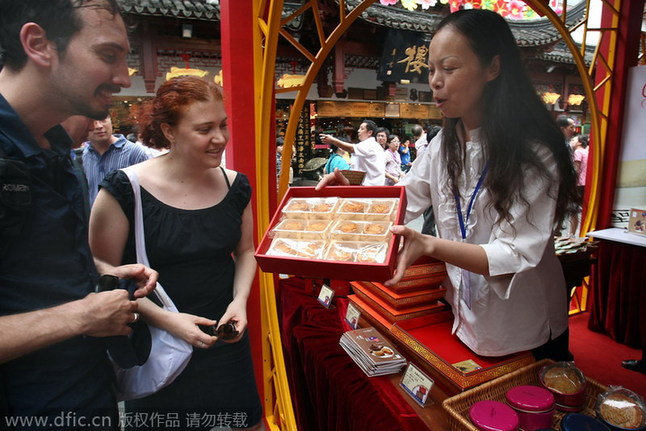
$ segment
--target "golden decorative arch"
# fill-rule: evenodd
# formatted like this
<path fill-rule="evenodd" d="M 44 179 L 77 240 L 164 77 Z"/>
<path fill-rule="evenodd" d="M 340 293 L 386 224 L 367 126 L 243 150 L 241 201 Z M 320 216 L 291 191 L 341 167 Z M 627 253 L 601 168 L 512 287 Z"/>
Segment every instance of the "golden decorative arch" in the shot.
<path fill-rule="evenodd" d="M 270 158 L 275 156 L 272 134 L 274 117 L 273 113 L 275 94 L 282 92 L 297 92 L 290 114 L 285 135 L 285 142 L 293 142 L 295 136 L 300 114 L 306 99 L 309 89 L 338 40 L 362 13 L 377 0 L 365 0 L 349 11 L 346 0 L 338 0 L 339 24 L 326 36 L 320 17 L 318 0 L 304 0 L 301 6 L 289 16 L 282 17 L 283 0 L 253 0 L 255 21 L 254 38 L 256 49 L 254 55 L 256 100 L 256 130 L 255 155 L 258 168 L 256 189 L 258 208 L 258 231 L 260 236 L 269 224 L 271 215 L 270 210 L 275 204 L 272 200 L 271 182 L 267 181 L 274 173 L 270 171 Z M 584 21 L 576 27 L 583 27 L 585 36 L 579 49 L 570 35 L 575 29 L 565 28 L 565 13 L 559 16 L 541 0 L 526 0 L 527 4 L 550 20 L 558 31 L 570 50 L 582 80 L 591 115 L 592 157 L 593 169 L 588 181 L 589 197 L 587 208 L 581 224 L 581 232 L 595 230 L 600 190 L 600 173 L 603 165 L 609 124 L 608 116 L 612 94 L 612 82 L 616 65 L 615 48 L 617 40 L 621 0 L 601 0 L 604 8 L 612 17 L 610 26 L 591 28 L 588 24 L 589 18 L 590 0 L 586 0 L 586 15 Z M 265 409 L 270 429 L 297 430 L 283 360 L 276 307 L 273 275 L 260 272 L 262 333 L 267 335 L 263 342 L 263 356 L 265 360 Z M 276 88 L 275 67 L 278 41 L 281 36 L 295 47 L 311 63 L 301 84 L 284 89 Z M 311 52 L 292 37 L 285 27 L 290 21 L 302 15 L 310 10 L 314 18 L 320 47 L 317 52 Z M 585 66 L 584 57 L 588 36 L 592 32 L 599 34 L 598 47 L 608 46 L 603 52 L 597 47 L 590 67 Z M 286 169 L 281 172 L 278 188 L 278 199 L 287 191 L 289 173 Z M 291 161 L 292 145 L 285 145 L 283 151 L 283 160 Z M 564 1 L 563 10 L 567 10 L 567 0 Z"/>

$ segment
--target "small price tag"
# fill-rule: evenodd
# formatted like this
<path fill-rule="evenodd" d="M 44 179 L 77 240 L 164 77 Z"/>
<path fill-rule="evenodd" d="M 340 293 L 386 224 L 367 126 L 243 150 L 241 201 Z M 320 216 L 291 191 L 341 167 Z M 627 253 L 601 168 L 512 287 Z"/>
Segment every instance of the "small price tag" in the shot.
<path fill-rule="evenodd" d="M 356 309 L 352 303 L 349 303 L 345 317 L 346 322 L 349 324 L 352 329 L 356 329 L 360 326 L 359 325 L 360 312 Z"/>
<path fill-rule="evenodd" d="M 472 359 L 468 359 L 463 361 L 452 364 L 453 366 L 459 370 L 464 373 L 470 373 L 474 371 L 480 370 L 482 367 L 473 360 Z"/>
<path fill-rule="evenodd" d="M 418 403 L 421 407 L 425 407 L 428 400 L 430 392 L 435 381 L 421 371 L 410 362 L 404 373 L 400 385 L 413 400 Z"/>
<path fill-rule="evenodd" d="M 332 299 L 334 296 L 334 290 L 332 289 L 328 286 L 324 284 L 323 284 L 320 291 L 318 298 L 319 303 L 325 307 L 326 308 L 330 308 L 331 302 L 332 304 Z"/>

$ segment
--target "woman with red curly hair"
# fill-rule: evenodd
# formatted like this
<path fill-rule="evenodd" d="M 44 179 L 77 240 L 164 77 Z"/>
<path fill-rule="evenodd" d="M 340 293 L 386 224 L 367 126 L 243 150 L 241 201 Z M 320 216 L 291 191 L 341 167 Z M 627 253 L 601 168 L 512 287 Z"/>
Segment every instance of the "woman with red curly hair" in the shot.
<path fill-rule="evenodd" d="M 148 397 L 126 402 L 126 413 L 176 413 L 181 425 L 189 418 L 197 418 L 190 425 L 206 429 L 226 425 L 236 429 L 263 429 L 262 410 L 254 378 L 249 339 L 245 330 L 247 325 L 247 301 L 256 269 L 253 240 L 253 221 L 250 202 L 251 188 L 246 176 L 220 166 L 229 137 L 222 93 L 217 85 L 195 77 L 178 77 L 165 82 L 145 108 L 142 131 L 144 143 L 156 148 L 169 148 L 168 153 L 133 166 L 140 182 L 147 253 L 151 266 L 159 272 L 159 280 L 181 313 L 166 312 L 147 299 L 140 300 L 139 309 L 143 319 L 182 338 L 195 347 L 187 368 L 168 386 Z M 95 257 L 116 263 L 135 262 L 133 192 L 127 176 L 123 171 L 112 171 L 104 180 L 91 214 L 90 243 Z M 235 327 L 231 339 L 203 332 L 200 327 L 218 327 L 231 322 Z M 226 423 L 217 423 L 218 418 L 230 418 Z"/>

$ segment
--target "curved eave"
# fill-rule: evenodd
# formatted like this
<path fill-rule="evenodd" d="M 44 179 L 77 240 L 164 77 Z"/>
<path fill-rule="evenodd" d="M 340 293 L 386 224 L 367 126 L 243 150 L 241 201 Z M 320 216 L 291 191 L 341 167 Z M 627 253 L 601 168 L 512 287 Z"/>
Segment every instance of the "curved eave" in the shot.
<path fill-rule="evenodd" d="M 220 12 L 219 5 L 214 5 L 208 4 L 203 0 L 117 0 L 122 9 L 123 13 L 128 14 L 147 16 L 167 17 L 207 21 L 220 21 Z"/>
<path fill-rule="evenodd" d="M 221 21 L 219 4 L 208 4 L 203 0 L 117 0 L 122 9 L 123 13 L 140 16 L 147 16 L 188 19 L 204 21 Z M 293 31 L 297 31 L 301 29 L 303 17 L 300 15 L 288 23 L 287 27 Z M 283 17 L 287 16 L 299 8 L 300 4 L 287 2 L 284 4 Z M 250 1 L 248 0 L 237 0 L 240 1 Z"/>
<path fill-rule="evenodd" d="M 397 7 L 380 5 L 376 3 L 365 10 L 361 15 L 361 19 L 374 24 L 397 29 L 433 34 L 443 16 L 437 13 L 430 12 L 410 11 Z M 554 43 L 561 39 L 561 35 L 547 18 L 532 20 L 507 20 L 519 46 L 542 46 Z M 585 2 L 581 2 L 568 10 L 566 27 L 571 28 L 581 23 L 585 17 Z M 349 9 L 354 9 L 362 0 L 346 0 Z"/>
<path fill-rule="evenodd" d="M 575 65 L 575 62 L 570 51 L 565 43 L 561 41 L 558 41 L 551 50 L 537 54 L 533 58 L 541 61 L 566 64 Z M 584 58 L 584 62 L 588 67 L 592 63 L 594 52 L 594 46 L 587 46 Z"/>

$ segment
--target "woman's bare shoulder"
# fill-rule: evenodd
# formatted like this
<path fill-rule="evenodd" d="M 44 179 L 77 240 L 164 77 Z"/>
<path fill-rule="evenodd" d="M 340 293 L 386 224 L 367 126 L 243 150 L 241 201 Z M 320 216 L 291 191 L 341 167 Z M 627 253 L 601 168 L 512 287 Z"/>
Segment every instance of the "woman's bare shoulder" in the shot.
<path fill-rule="evenodd" d="M 234 170 L 224 168 L 223 166 L 222 169 L 229 180 L 229 182 L 233 182 L 238 174 L 238 172 Z"/>

